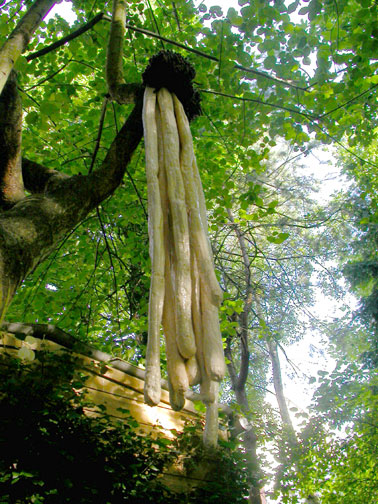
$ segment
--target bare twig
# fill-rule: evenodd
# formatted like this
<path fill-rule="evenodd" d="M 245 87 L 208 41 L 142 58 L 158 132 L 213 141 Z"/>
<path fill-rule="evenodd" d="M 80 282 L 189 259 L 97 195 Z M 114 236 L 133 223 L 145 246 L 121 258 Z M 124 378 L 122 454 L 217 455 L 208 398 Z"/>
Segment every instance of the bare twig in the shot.
<path fill-rule="evenodd" d="M 47 81 L 48 81 L 54 77 L 66 68 L 72 61 L 73 60 L 70 60 L 63 65 L 57 70 L 51 74 L 47 76 L 48 77 L 42 79 L 34 85 L 24 90 L 25 94 L 31 90 L 41 85 Z"/>

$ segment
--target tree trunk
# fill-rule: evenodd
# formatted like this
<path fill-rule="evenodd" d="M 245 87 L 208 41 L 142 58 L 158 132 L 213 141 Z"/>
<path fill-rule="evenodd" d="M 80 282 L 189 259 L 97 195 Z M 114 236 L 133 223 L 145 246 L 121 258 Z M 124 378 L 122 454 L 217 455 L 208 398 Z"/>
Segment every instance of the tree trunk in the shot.
<path fill-rule="evenodd" d="M 121 182 L 127 165 L 143 134 L 141 115 L 142 97 L 136 97 L 137 104 L 127 121 L 113 142 L 100 169 L 85 176 L 77 176 L 69 177 L 27 160 L 21 160 L 21 132 L 22 110 L 21 100 L 18 93 L 16 75 L 12 70 L 14 64 L 21 53 L 26 49 L 31 37 L 56 1 L 50 0 L 37 0 L 23 17 L 0 50 L 0 146 L 0 250 L 0 323 L 3 319 L 6 311 L 18 287 L 25 278 L 52 250 L 63 236 L 69 231 L 100 203 L 113 193 Z M 33 195 L 25 197 L 23 186 Z"/>
<path fill-rule="evenodd" d="M 258 459 L 257 452 L 257 438 L 252 425 L 248 422 L 247 428 L 243 427 L 245 431 L 242 435 L 243 446 L 245 450 L 250 479 L 249 496 L 249 504 L 262 504 L 261 495 L 261 483 L 262 473 Z M 239 378 L 248 375 L 249 362 L 247 358 L 243 364 L 244 368 L 240 370 L 239 375 L 236 372 L 232 357 L 231 350 L 228 344 L 225 350 L 225 355 L 228 361 L 227 365 L 232 385 L 238 405 L 241 406 L 242 411 L 247 418 L 250 410 L 246 390 L 246 380 L 239 380 Z"/>
<path fill-rule="evenodd" d="M 270 338 L 267 342 L 268 351 L 272 365 L 273 381 L 276 397 L 278 404 L 281 418 L 285 432 L 291 445 L 295 446 L 297 443 L 295 432 L 290 416 L 285 397 L 280 364 L 277 345 L 276 341 Z"/>
<path fill-rule="evenodd" d="M 22 105 L 21 100 L 17 91 L 17 78 L 16 73 L 12 71 L 4 88 L 3 92 L 0 96 L 0 208 L 9 208 L 18 201 L 24 198 L 25 194 L 22 177 L 21 160 L 21 141 L 22 119 Z"/>
<path fill-rule="evenodd" d="M 243 311 L 239 316 L 235 315 L 239 322 L 240 352 L 240 364 L 239 373 L 236 372 L 231 350 L 231 341 L 228 341 L 225 351 L 225 355 L 229 362 L 227 365 L 232 385 L 235 395 L 237 403 L 241 406 L 243 412 L 247 418 L 250 410 L 246 390 L 246 385 L 249 369 L 249 352 L 248 337 L 249 333 L 248 328 L 249 320 L 252 308 L 253 292 L 253 287 L 251 282 L 250 265 L 247 248 L 243 235 L 235 221 L 230 209 L 227 209 L 229 219 L 232 225 L 238 240 L 243 260 L 245 283 L 245 291 Z M 261 481 L 262 473 L 257 455 L 257 437 L 251 424 L 249 424 L 248 428 L 242 437 L 249 467 L 251 482 L 249 492 L 249 504 L 262 504 L 261 495 Z"/>
<path fill-rule="evenodd" d="M 274 339 L 268 339 L 267 345 L 272 366 L 273 380 L 274 387 L 284 431 L 284 440 L 285 437 L 290 448 L 295 448 L 300 449 L 300 446 L 298 442 L 294 428 L 292 423 L 284 394 L 284 390 L 277 343 Z M 311 493 L 306 499 L 306 504 L 320 504 L 318 497 Z M 284 456 L 287 456 L 286 452 Z"/>

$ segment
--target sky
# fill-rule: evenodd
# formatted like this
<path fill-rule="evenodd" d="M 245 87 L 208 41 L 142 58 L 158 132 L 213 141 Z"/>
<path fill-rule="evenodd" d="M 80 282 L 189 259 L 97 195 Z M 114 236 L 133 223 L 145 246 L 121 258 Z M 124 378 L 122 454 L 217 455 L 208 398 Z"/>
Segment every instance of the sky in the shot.
<path fill-rule="evenodd" d="M 48 15 L 45 19 L 45 21 L 47 21 L 53 17 L 57 14 L 58 14 L 65 19 L 71 24 L 76 20 L 76 16 L 73 12 L 71 6 L 71 2 L 67 1 L 64 1 L 59 4 L 55 4 L 55 6 L 53 7 Z"/>

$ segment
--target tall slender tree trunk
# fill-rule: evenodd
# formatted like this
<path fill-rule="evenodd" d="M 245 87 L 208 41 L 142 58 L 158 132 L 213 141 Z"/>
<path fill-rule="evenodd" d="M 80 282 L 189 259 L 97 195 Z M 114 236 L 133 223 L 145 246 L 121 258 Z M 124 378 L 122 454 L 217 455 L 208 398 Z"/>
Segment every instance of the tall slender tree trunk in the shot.
<path fill-rule="evenodd" d="M 242 233 L 235 221 L 230 209 L 227 209 L 228 216 L 237 237 L 242 255 L 244 269 L 245 285 L 245 290 L 243 312 L 235 318 L 239 322 L 240 354 L 240 364 L 239 371 L 237 374 L 231 351 L 230 341 L 229 340 L 225 350 L 225 355 L 228 360 L 228 369 L 232 385 L 235 395 L 237 403 L 241 406 L 243 412 L 248 419 L 250 409 L 246 389 L 246 385 L 249 369 L 249 357 L 250 357 L 248 340 L 249 332 L 248 327 L 252 308 L 253 294 L 253 286 L 251 282 L 250 265 L 247 246 Z M 245 449 L 250 472 L 251 482 L 249 493 L 249 504 L 262 504 L 261 495 L 261 481 L 262 473 L 258 459 L 257 452 L 257 437 L 251 423 L 243 436 L 243 445 Z"/>
<path fill-rule="evenodd" d="M 289 411 L 285 397 L 280 363 L 277 342 L 273 339 L 269 339 L 267 342 L 267 346 L 272 366 L 273 382 L 277 401 L 283 426 L 284 434 L 284 441 L 286 441 L 291 449 L 300 449 L 300 446 L 298 442 L 293 424 L 291 420 Z M 315 495 L 311 494 L 306 497 L 306 504 L 320 504 L 319 498 Z"/>
<path fill-rule="evenodd" d="M 280 363 L 278 352 L 278 347 L 277 342 L 273 339 L 269 339 L 267 342 L 267 346 L 272 366 L 273 381 L 276 397 L 279 408 L 280 414 L 284 429 L 289 441 L 293 446 L 296 445 L 297 441 L 294 428 L 291 420 L 289 411 L 285 397 Z"/>
<path fill-rule="evenodd" d="M 251 483 L 249 491 L 249 504 L 262 504 L 261 495 L 261 479 L 262 473 L 257 454 L 257 443 L 258 439 L 252 425 L 250 425 L 242 437 L 243 441 L 243 445 L 246 453 L 250 473 Z M 250 410 L 245 388 L 236 392 L 237 403 L 242 407 L 246 415 Z"/>

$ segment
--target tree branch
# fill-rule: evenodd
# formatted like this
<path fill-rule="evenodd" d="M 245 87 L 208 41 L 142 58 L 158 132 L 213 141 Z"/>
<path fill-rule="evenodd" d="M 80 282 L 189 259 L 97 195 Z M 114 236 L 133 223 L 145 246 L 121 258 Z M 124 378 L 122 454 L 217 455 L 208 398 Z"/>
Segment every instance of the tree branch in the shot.
<path fill-rule="evenodd" d="M 168 38 L 162 36 L 154 32 L 137 27 L 126 23 L 126 28 L 143 34 L 147 36 L 152 37 L 176 46 L 205 58 L 211 60 L 215 62 L 220 62 L 219 58 L 202 52 L 196 49 L 192 48 Z M 260 71 L 254 69 L 241 66 L 242 65 L 235 64 L 234 67 L 239 70 L 259 76 L 272 81 L 282 86 L 289 87 L 300 90 L 307 91 L 307 88 L 299 86 L 293 83 L 276 78 L 264 72 Z"/>
<path fill-rule="evenodd" d="M 294 447 L 297 443 L 295 432 L 290 416 L 286 401 L 284 394 L 284 387 L 283 385 L 281 369 L 279 357 L 277 349 L 277 342 L 272 338 L 266 341 L 272 366 L 273 382 L 276 396 L 280 412 L 281 419 L 287 434 L 289 441 Z"/>
<path fill-rule="evenodd" d="M 21 19 L 0 50 L 0 93 L 1 93 L 12 69 L 19 56 L 24 52 L 33 34 L 41 22 L 55 4 L 55 0 L 37 0 Z"/>
<path fill-rule="evenodd" d="M 229 219 L 235 231 L 239 244 L 243 259 L 245 283 L 246 287 L 245 292 L 243 311 L 240 315 L 240 327 L 241 353 L 239 374 L 236 385 L 236 390 L 240 390 L 244 389 L 248 377 L 249 365 L 248 331 L 248 321 L 252 305 L 253 291 L 251 283 L 250 262 L 245 241 L 243 235 L 234 220 L 231 210 L 227 209 Z"/>
<path fill-rule="evenodd" d="M 51 182 L 69 178 L 65 173 L 50 169 L 26 158 L 22 158 L 22 172 L 25 188 L 28 192 L 35 194 L 41 194 L 49 190 L 49 186 Z"/>
<path fill-rule="evenodd" d="M 99 124 L 97 137 L 94 151 L 92 155 L 91 164 L 88 171 L 90 173 L 92 172 L 96 159 L 98 151 L 100 147 L 100 144 L 103 128 L 106 112 L 108 102 L 108 98 L 106 96 L 103 101 L 103 102 L 100 119 Z"/>
<path fill-rule="evenodd" d="M 47 54 L 52 51 L 64 45 L 68 42 L 78 37 L 84 33 L 88 31 L 100 21 L 104 19 L 110 21 L 110 18 L 103 13 L 101 12 L 92 19 L 73 32 L 52 44 L 45 47 L 40 50 L 28 55 L 26 58 L 27 62 Z"/>
<path fill-rule="evenodd" d="M 121 104 L 131 103 L 134 100 L 133 85 L 127 85 L 123 76 L 123 43 L 125 35 L 126 13 L 126 0 L 113 0 L 113 9 L 106 61 L 106 77 L 109 93 L 112 99 Z"/>
<path fill-rule="evenodd" d="M 100 168 L 87 176 L 90 185 L 93 191 L 92 209 L 113 193 L 121 182 L 132 155 L 143 135 L 142 114 L 142 97 L 139 96 L 134 108 L 126 122 L 119 132 L 112 144 Z"/>
<path fill-rule="evenodd" d="M 48 46 L 30 55 L 25 58 L 29 61 L 44 55 L 64 45 L 71 40 L 76 38 L 90 29 L 101 20 L 111 21 L 111 18 L 103 13 L 99 13 L 91 20 L 77 30 Z M 202 57 L 218 63 L 219 62 L 219 58 L 205 53 L 196 49 L 167 38 L 157 33 L 126 23 L 122 26 L 129 30 L 144 34 L 149 37 L 152 37 Z M 282 80 L 261 71 L 236 64 L 235 63 L 234 68 L 241 71 L 270 80 L 281 86 L 288 87 L 304 91 L 308 91 L 309 87 L 302 87 L 292 82 Z"/>
<path fill-rule="evenodd" d="M 350 104 L 352 103 L 366 94 L 371 93 L 374 89 L 378 87 L 378 84 L 376 84 L 371 87 L 365 91 L 352 98 L 346 102 L 341 104 L 319 116 L 320 120 L 327 116 L 328 116 L 341 109 L 346 107 Z"/>
<path fill-rule="evenodd" d="M 17 88 L 17 79 L 16 74 L 13 70 L 10 74 L 2 94 L 0 96 L 0 208 L 7 209 L 25 196 L 22 178 L 21 167 L 21 141 L 22 119 L 22 103 Z"/>
<path fill-rule="evenodd" d="M 308 114 L 302 111 L 276 104 L 263 101 L 258 99 L 248 98 L 237 96 L 215 91 L 203 89 L 199 89 L 200 92 L 212 94 L 222 96 L 228 98 L 245 102 L 250 102 L 278 109 L 287 111 L 302 116 L 311 121 L 317 120 L 318 117 Z"/>
<path fill-rule="evenodd" d="M 231 380 L 232 388 L 236 390 L 237 380 L 237 375 L 234 362 L 233 361 L 232 353 L 231 348 L 231 337 L 227 338 L 226 346 L 224 350 L 225 355 L 226 359 L 230 362 L 227 362 L 227 367 L 229 375 Z"/>

